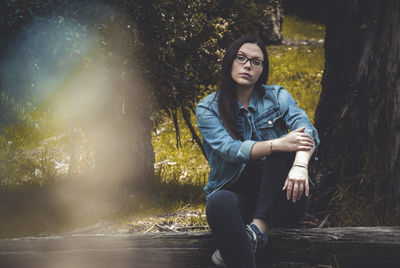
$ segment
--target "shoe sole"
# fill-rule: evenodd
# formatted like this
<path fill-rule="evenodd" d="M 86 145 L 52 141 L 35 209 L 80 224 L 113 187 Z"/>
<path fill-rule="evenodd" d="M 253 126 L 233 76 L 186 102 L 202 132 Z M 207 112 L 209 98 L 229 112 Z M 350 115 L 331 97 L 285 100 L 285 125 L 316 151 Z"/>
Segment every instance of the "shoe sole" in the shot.
<path fill-rule="evenodd" d="M 227 265 L 219 260 L 215 255 L 215 252 L 212 256 L 212 260 L 215 265 L 219 267 L 227 267 Z"/>

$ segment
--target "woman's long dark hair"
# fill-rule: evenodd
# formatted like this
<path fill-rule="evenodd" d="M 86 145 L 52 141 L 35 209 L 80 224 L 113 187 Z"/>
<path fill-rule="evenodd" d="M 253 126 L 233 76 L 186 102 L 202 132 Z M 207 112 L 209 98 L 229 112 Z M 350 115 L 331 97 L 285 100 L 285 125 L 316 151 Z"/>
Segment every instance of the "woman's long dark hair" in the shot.
<path fill-rule="evenodd" d="M 258 37 L 251 35 L 246 35 L 234 41 L 228 48 L 222 62 L 222 77 L 219 90 L 218 91 L 218 107 L 220 116 L 223 124 L 233 138 L 242 140 L 243 138 L 237 127 L 237 121 L 238 111 L 236 89 L 236 85 L 231 75 L 232 65 L 238 51 L 243 44 L 248 43 L 253 43 L 259 46 L 264 56 L 264 64 L 262 73 L 258 80 L 255 84 L 254 89 L 257 94 L 262 94 L 262 85 L 266 83 L 268 79 L 269 69 L 269 64 L 268 55 L 264 44 Z"/>

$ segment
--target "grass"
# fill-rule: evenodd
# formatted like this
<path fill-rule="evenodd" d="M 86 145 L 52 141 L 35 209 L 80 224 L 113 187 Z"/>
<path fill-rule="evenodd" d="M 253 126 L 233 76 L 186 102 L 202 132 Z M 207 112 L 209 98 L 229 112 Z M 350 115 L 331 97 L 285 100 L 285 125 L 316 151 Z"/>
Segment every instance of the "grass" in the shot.
<path fill-rule="evenodd" d="M 321 82 L 324 66 L 324 53 L 323 44 L 314 42 L 308 45 L 274 46 L 267 47 L 270 63 L 270 75 L 268 83 L 280 85 L 286 88 L 298 103 L 299 107 L 305 110 L 312 123 L 314 123 L 314 114 L 319 98 L 320 93 L 322 89 Z M 325 32 L 325 27 L 320 24 L 301 19 L 295 16 L 284 16 L 282 32 L 284 40 L 295 41 L 307 40 L 310 41 L 318 41 L 324 38 Z"/>
<path fill-rule="evenodd" d="M 283 22 L 282 30 L 283 38 L 287 40 L 295 41 L 308 40 L 314 41 L 318 41 L 324 38 L 325 32 L 325 28 L 323 25 L 302 19 L 292 15 L 288 15 L 284 17 Z"/>
<path fill-rule="evenodd" d="M 106 221 L 116 222 L 122 225 L 126 222 L 132 222 L 132 218 L 141 218 L 145 221 L 149 221 L 148 218 L 171 213 L 185 207 L 185 211 L 195 211 L 202 208 L 205 201 L 201 186 L 188 183 L 177 183 L 173 181 L 156 183 L 146 190 L 133 194 L 123 194 L 115 189 L 97 184 L 95 180 L 89 181 L 84 178 L 77 177 L 66 180 L 58 180 L 44 184 L 35 183 L 13 186 L 12 188 L 3 186 L 0 187 L 0 208 L 2 212 L 0 216 L 0 238 L 37 235 L 42 234 L 53 234 L 67 232 Z M 195 217 L 180 220 L 181 223 L 194 223 Z M 205 217 L 197 217 L 201 221 Z"/>
<path fill-rule="evenodd" d="M 184 123 L 183 119 L 179 114 L 178 118 L 181 142 L 181 146 L 178 148 L 177 146 L 175 130 L 172 120 L 166 116 L 163 123 L 162 123 L 153 134 L 152 141 L 155 153 L 155 160 L 156 176 L 160 177 L 165 182 L 174 182 L 182 184 L 192 184 L 204 187 L 206 183 L 209 170 L 208 164 L 199 147 L 192 138 L 191 133 Z M 194 126 L 196 124 L 196 120 L 194 115 L 192 115 L 191 120 Z"/>
<path fill-rule="evenodd" d="M 323 49 L 322 45 L 318 44 L 319 45 L 298 46 L 300 47 L 290 46 L 272 46 L 267 48 L 270 56 L 270 73 L 269 84 L 275 84 L 280 85 L 286 88 L 297 102 L 299 107 L 305 110 L 311 121 L 313 122 L 314 118 L 314 114 L 322 87 L 320 83 L 322 77 L 324 65 Z"/>
<path fill-rule="evenodd" d="M 203 229 L 208 229 L 208 225 L 206 219 L 204 206 L 200 204 L 191 204 L 193 203 L 181 204 L 176 203 L 179 205 L 169 207 L 148 209 L 128 216 L 122 217 L 118 220 L 118 224 L 114 228 L 115 232 L 122 233 L 134 233 L 153 232 L 169 230 L 172 228 L 179 231 L 178 227 L 187 231 Z"/>

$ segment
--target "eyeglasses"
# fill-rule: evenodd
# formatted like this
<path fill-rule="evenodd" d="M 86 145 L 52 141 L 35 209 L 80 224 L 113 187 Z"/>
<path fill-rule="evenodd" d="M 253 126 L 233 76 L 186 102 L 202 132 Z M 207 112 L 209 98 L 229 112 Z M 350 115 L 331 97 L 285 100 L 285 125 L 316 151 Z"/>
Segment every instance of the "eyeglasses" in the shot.
<path fill-rule="evenodd" d="M 242 54 L 237 54 L 235 58 L 235 61 L 239 63 L 244 65 L 245 64 L 249 61 L 250 61 L 250 65 L 255 68 L 259 68 L 263 67 L 263 61 L 259 59 L 255 58 L 249 59 L 251 58 L 248 58 Z"/>

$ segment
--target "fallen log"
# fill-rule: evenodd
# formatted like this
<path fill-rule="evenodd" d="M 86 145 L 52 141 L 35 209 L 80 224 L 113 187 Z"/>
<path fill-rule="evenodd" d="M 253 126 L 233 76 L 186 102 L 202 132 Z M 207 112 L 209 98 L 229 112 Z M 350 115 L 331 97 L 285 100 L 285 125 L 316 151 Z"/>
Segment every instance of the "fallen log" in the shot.
<path fill-rule="evenodd" d="M 275 229 L 270 232 L 270 242 L 263 252 L 259 257 L 264 262 L 268 260 L 272 262 L 287 261 L 301 262 L 313 264 L 328 264 L 334 267 L 400 267 L 400 227 L 338 227 L 336 228 L 289 229 Z"/>
<path fill-rule="evenodd" d="M 75 267 L 79 268 L 94 267 L 205 267 L 213 267 L 210 257 L 216 246 L 212 234 L 208 232 L 169 232 L 171 233 L 127 234 L 78 234 L 43 237 L 28 237 L 9 239 L 0 239 L 0 267 Z M 302 267 L 322 267 L 314 265 L 323 264 L 344 267 L 400 267 L 400 227 L 345 227 L 341 228 L 285 229 L 273 229 L 269 231 L 270 240 L 267 247 L 257 253 L 258 267 L 282 267 L 276 263 L 303 263 Z"/>

